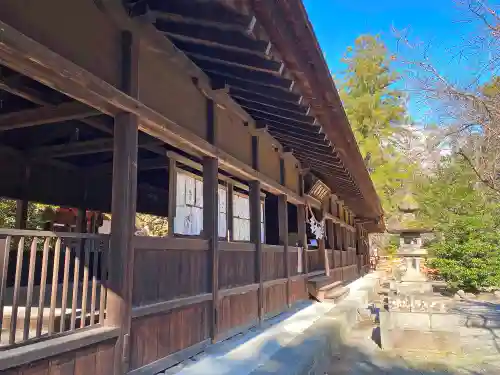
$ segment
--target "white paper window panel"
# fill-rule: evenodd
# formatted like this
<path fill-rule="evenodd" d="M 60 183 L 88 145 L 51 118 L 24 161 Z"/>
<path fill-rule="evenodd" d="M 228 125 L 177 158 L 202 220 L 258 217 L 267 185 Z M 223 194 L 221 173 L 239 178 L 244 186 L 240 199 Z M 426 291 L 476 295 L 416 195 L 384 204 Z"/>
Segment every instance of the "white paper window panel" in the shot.
<path fill-rule="evenodd" d="M 186 175 L 178 172 L 177 177 L 177 190 L 176 195 L 177 193 L 176 202 L 177 206 L 185 205 L 186 201 Z"/>
<path fill-rule="evenodd" d="M 222 213 L 226 213 L 227 211 L 227 203 L 226 205 L 227 197 L 227 190 L 223 187 L 219 186 L 218 191 L 219 212 Z"/>
<path fill-rule="evenodd" d="M 195 198 L 196 196 L 195 202 L 195 206 L 199 207 L 203 207 L 203 183 L 201 180 L 195 179 Z"/>
<path fill-rule="evenodd" d="M 219 213 L 218 232 L 218 237 L 225 238 L 227 235 L 227 224 L 226 213 Z"/>
<path fill-rule="evenodd" d="M 187 205 L 194 205 L 195 203 L 195 191 L 196 185 L 195 180 L 194 178 L 190 176 L 186 176 L 185 180 L 185 184 L 186 188 L 185 187 L 186 192 L 185 203 Z"/>
<path fill-rule="evenodd" d="M 176 209 L 176 216 L 174 220 L 174 232 L 178 234 L 189 235 L 199 235 L 203 228 L 203 211 L 201 208 L 189 206 L 178 206 Z"/>
<path fill-rule="evenodd" d="M 233 226 L 234 232 L 233 236 L 235 241 L 250 241 L 250 221 L 246 219 L 237 218 L 233 218 Z"/>
<path fill-rule="evenodd" d="M 234 216 L 237 217 L 246 219 L 250 219 L 250 217 L 249 198 L 247 196 L 243 196 L 238 194 L 235 194 L 233 198 L 234 212 Z"/>

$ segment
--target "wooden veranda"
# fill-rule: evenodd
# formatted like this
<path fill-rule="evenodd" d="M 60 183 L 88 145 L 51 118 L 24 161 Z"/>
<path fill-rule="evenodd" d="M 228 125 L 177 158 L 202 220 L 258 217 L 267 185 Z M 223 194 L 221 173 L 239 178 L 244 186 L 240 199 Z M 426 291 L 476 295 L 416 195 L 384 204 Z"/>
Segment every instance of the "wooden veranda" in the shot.
<path fill-rule="evenodd" d="M 16 200 L 15 228 L 0 228 L 0 372 L 10 374 L 155 374 L 203 350 L 208 345 L 226 339 L 290 308 L 293 304 L 309 298 L 307 285 L 321 276 L 321 284 L 349 282 L 369 271 L 368 232 L 383 230 L 382 209 L 314 35 L 300 0 L 261 1 L 257 0 L 138 0 L 56 0 L 34 1 L 3 0 L 0 10 L 0 198 Z M 69 224 L 57 230 L 52 226 L 29 228 L 29 202 L 38 202 L 76 213 Z M 153 215 L 166 222 L 166 236 L 139 235 L 135 222 L 137 213 Z M 316 241 L 307 220 L 313 217 L 324 227 L 327 236 Z M 110 218 L 110 231 L 98 231 L 94 213 L 106 213 Z"/>

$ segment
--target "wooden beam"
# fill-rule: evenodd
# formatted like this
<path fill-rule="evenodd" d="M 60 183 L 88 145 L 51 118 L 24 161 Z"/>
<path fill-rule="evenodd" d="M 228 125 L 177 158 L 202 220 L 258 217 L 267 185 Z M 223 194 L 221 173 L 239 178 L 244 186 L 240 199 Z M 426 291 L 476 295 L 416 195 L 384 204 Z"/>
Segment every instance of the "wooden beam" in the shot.
<path fill-rule="evenodd" d="M 302 247 L 302 255 L 303 273 L 306 274 L 308 273 L 308 262 L 307 251 L 308 247 L 306 227 L 306 208 L 304 204 L 298 204 L 297 207 L 298 232 L 299 242 L 299 246 Z"/>
<path fill-rule="evenodd" d="M 177 163 L 174 158 L 170 157 L 169 159 L 168 176 L 168 232 L 169 236 L 173 236 L 175 232 L 174 231 L 174 227 L 176 212 L 176 207 L 177 185 Z"/>
<path fill-rule="evenodd" d="M 278 211 L 279 231 L 280 245 L 282 245 L 284 249 L 284 262 L 285 278 L 287 279 L 286 286 L 286 302 L 288 307 L 292 306 L 291 305 L 291 291 L 290 268 L 289 243 L 288 216 L 288 212 L 287 199 L 286 195 L 278 195 Z"/>
<path fill-rule="evenodd" d="M 28 214 L 28 200 L 24 199 L 20 199 L 16 200 L 16 207 L 15 228 L 17 229 L 26 229 L 26 226 Z"/>
<path fill-rule="evenodd" d="M 284 101 L 271 97 L 260 94 L 252 91 L 248 91 L 237 87 L 232 87 L 228 90 L 231 96 L 236 99 L 241 99 L 255 103 L 263 104 L 269 106 L 285 111 L 302 115 L 307 115 L 307 108 L 297 103 L 289 101 Z"/>
<path fill-rule="evenodd" d="M 0 131 L 5 131 L 9 130 L 29 127 L 51 123 L 82 119 L 87 117 L 96 116 L 102 114 L 97 110 L 78 102 L 71 102 L 55 106 L 46 106 L 34 109 L 25 110 L 18 112 L 8 113 L 0 116 Z"/>
<path fill-rule="evenodd" d="M 291 111 L 265 103 L 263 99 L 261 102 L 257 102 L 249 100 L 244 99 L 236 96 L 235 100 L 243 107 L 269 116 L 269 118 L 279 122 L 279 119 L 283 119 L 302 123 L 306 125 L 313 125 L 315 121 L 314 117 L 305 115 L 298 112 Z"/>
<path fill-rule="evenodd" d="M 115 119 L 112 192 L 112 207 L 111 240 L 109 260 L 108 289 L 106 305 L 106 325 L 119 327 L 121 331 L 114 352 L 114 375 L 121 375 L 129 371 L 129 343 L 131 324 L 134 254 L 133 239 L 135 228 L 137 189 L 138 130 L 139 126 L 138 116 L 131 113 L 119 113 Z M 138 69 L 139 41 L 128 30 L 121 33 L 121 88 L 129 95 L 136 98 L 138 94 Z"/>
<path fill-rule="evenodd" d="M 240 77 L 233 76 L 224 72 L 205 69 L 205 72 L 210 78 L 223 80 L 230 88 L 236 88 L 248 91 L 252 91 L 258 94 L 284 101 L 288 101 L 294 103 L 298 103 L 300 96 L 286 89 L 274 86 L 264 85 L 259 82 L 250 80 Z"/>
<path fill-rule="evenodd" d="M 217 133 L 217 129 L 215 115 L 215 107 L 214 102 L 212 99 L 208 98 L 206 100 L 206 115 L 207 129 L 207 133 L 206 138 L 208 142 L 214 145 L 215 145 L 216 141 Z"/>
<path fill-rule="evenodd" d="M 260 196 L 261 186 L 260 181 L 250 181 L 250 190 L 249 194 L 250 206 L 250 218 L 251 234 L 250 232 L 251 241 L 255 246 L 256 251 L 255 252 L 256 257 L 255 262 L 255 282 L 259 284 L 258 297 L 258 314 L 259 322 L 262 323 L 264 316 L 264 292 L 262 266 L 262 252 L 261 229 L 261 200 Z"/>
<path fill-rule="evenodd" d="M 265 86 L 275 87 L 283 90 L 284 89 L 288 90 L 292 83 L 291 80 L 267 72 L 249 69 L 247 67 L 225 64 L 221 62 L 217 62 L 213 60 L 203 59 L 196 57 L 191 57 L 191 58 L 195 64 L 205 71 L 209 71 L 214 73 L 223 74 L 227 76 L 252 82 Z"/>
<path fill-rule="evenodd" d="M 189 56 L 212 59 L 223 64 L 235 64 L 253 70 L 257 70 L 274 73 L 278 73 L 281 66 L 280 62 L 259 55 L 236 50 L 230 50 L 216 46 L 193 42 L 174 38 L 173 43 L 180 49 Z"/>
<path fill-rule="evenodd" d="M 227 209 L 226 216 L 227 214 L 227 230 L 228 234 L 227 241 L 233 241 L 234 239 L 234 186 L 232 183 L 228 183 L 227 186 L 226 207 Z"/>
<path fill-rule="evenodd" d="M 218 282 L 219 255 L 218 238 L 218 163 L 216 158 L 206 157 L 203 160 L 203 237 L 209 241 L 209 256 L 210 282 L 212 294 L 212 310 L 210 328 L 210 333 L 213 341 L 215 342 L 218 332 L 219 299 L 218 294 L 219 289 Z"/>

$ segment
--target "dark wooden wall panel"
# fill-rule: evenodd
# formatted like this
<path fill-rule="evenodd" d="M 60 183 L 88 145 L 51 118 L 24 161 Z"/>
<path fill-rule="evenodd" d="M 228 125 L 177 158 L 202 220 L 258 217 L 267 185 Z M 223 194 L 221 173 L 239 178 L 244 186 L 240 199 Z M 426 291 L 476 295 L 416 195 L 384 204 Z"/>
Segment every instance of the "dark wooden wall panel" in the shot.
<path fill-rule="evenodd" d="M 196 295 L 210 291 L 208 263 L 209 252 L 203 250 L 181 249 L 169 250 L 168 246 L 178 241 L 189 246 L 189 240 L 183 240 L 155 238 L 152 243 L 141 245 L 139 241 L 147 242 L 152 239 L 147 237 L 136 237 L 136 241 L 133 286 L 133 306 L 145 305 L 161 301 L 167 301 L 179 297 L 184 297 Z M 158 249 L 157 245 L 161 248 L 164 241 L 166 250 Z M 147 245 L 156 247 L 148 250 Z"/>
<path fill-rule="evenodd" d="M 299 274 L 298 270 L 298 266 L 299 260 L 298 261 L 299 252 L 289 252 L 288 256 L 289 258 L 289 264 L 290 276 L 294 276 Z"/>
<path fill-rule="evenodd" d="M 278 152 L 273 149 L 273 144 L 276 148 L 280 143 L 272 138 L 270 134 L 262 134 L 259 138 L 259 163 L 260 171 L 269 177 L 273 178 L 276 181 L 280 181 L 280 156 Z"/>
<path fill-rule="evenodd" d="M 341 251 L 339 250 L 334 250 L 333 252 L 334 262 L 335 268 L 341 267 L 342 266 L 341 255 Z"/>
<path fill-rule="evenodd" d="M 106 15 L 97 8 L 93 1 L 83 0 L 55 0 L 33 1 L 3 0 L 0 9 L 0 19 L 17 29 L 24 34 L 44 45 L 50 49 L 91 72 L 97 76 L 116 86 L 119 81 L 120 32 Z"/>
<path fill-rule="evenodd" d="M 23 366 L 0 372 L 5 375 L 91 375 L 109 375 L 113 373 L 113 360 L 116 340 L 107 340 L 102 343 L 52 357 Z"/>
<path fill-rule="evenodd" d="M 249 127 L 244 125 L 242 120 L 228 110 L 216 106 L 216 146 L 248 165 L 252 165 L 252 156 L 251 149 L 252 135 L 250 132 Z"/>
<path fill-rule="evenodd" d="M 306 277 L 291 281 L 290 292 L 291 302 L 294 303 L 303 300 L 307 300 L 308 298 L 308 294 L 306 286 Z"/>
<path fill-rule="evenodd" d="M 219 251 L 219 288 L 222 289 L 251 284 L 255 283 L 255 252 L 251 251 Z"/>
<path fill-rule="evenodd" d="M 266 281 L 278 279 L 286 277 L 285 271 L 284 258 L 284 252 L 272 251 L 264 251 L 262 255 L 262 264 L 263 280 Z"/>
<path fill-rule="evenodd" d="M 197 88 L 188 74 L 174 63 L 168 60 L 166 55 L 155 51 L 145 43 L 141 43 L 139 63 L 139 99 L 146 105 L 159 112 L 179 125 L 188 129 L 200 137 L 205 138 L 207 126 L 206 115 L 206 98 Z"/>
<path fill-rule="evenodd" d="M 307 252 L 308 260 L 308 270 L 309 272 L 318 271 L 324 269 L 323 262 L 322 258 L 321 260 L 322 255 L 319 250 L 313 250 Z"/>
<path fill-rule="evenodd" d="M 218 325 L 220 334 L 222 334 L 238 327 L 242 327 L 254 323 L 258 318 L 258 306 L 257 291 L 251 291 L 243 294 L 234 295 L 222 298 L 219 303 Z"/>
<path fill-rule="evenodd" d="M 265 288 L 264 293 L 264 310 L 265 314 L 275 314 L 279 313 L 283 311 L 287 308 L 286 303 L 286 282 L 281 284 L 273 285 Z"/>
<path fill-rule="evenodd" d="M 199 343 L 209 338 L 210 312 L 211 302 L 205 302 L 198 304 L 182 308 L 163 314 L 154 315 L 138 318 L 132 320 L 130 344 L 130 362 L 131 370 L 146 365 L 171 354 Z"/>

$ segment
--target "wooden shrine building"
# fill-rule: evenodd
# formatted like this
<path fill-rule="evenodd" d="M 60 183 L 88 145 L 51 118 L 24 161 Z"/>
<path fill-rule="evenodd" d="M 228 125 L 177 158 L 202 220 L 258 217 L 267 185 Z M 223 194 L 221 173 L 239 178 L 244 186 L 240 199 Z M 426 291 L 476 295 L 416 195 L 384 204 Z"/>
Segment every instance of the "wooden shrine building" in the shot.
<path fill-rule="evenodd" d="M 382 209 L 301 0 L 3 0 L 0 7 L 0 198 L 16 201 L 15 225 L 0 230 L 0 374 L 155 374 L 216 343 L 282 312 L 298 301 L 309 299 L 308 286 L 321 279 L 320 285 L 352 281 L 368 271 L 368 233 L 383 230 Z M 135 223 L 137 213 L 153 215 L 166 223 L 167 235 L 137 233 Z M 33 223 L 29 208 L 34 202 L 54 206 L 55 216 L 38 226 Z"/>

